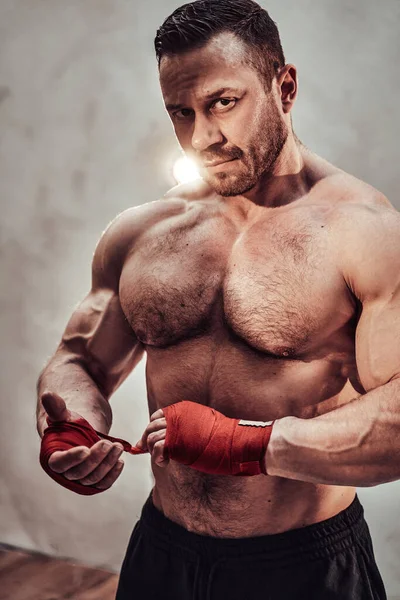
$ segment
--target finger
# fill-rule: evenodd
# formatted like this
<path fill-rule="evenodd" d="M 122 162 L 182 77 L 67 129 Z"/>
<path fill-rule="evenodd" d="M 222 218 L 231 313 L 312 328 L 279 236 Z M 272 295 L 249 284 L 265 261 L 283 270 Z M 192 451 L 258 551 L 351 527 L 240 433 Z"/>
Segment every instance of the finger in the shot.
<path fill-rule="evenodd" d="M 96 488 L 104 490 L 110 488 L 116 480 L 120 475 L 124 467 L 124 463 L 122 460 L 118 460 L 116 464 L 113 468 L 100 482 L 95 485 Z"/>
<path fill-rule="evenodd" d="M 70 415 L 69 411 L 66 406 L 65 402 L 59 395 L 52 392 L 45 392 L 41 397 L 42 404 L 45 410 L 51 421 L 66 421 L 69 419 Z"/>
<path fill-rule="evenodd" d="M 152 454 L 154 449 L 155 444 L 159 441 L 164 440 L 166 436 L 166 430 L 164 429 L 160 431 L 152 433 L 148 436 L 147 443 L 148 448 L 150 453 Z"/>
<path fill-rule="evenodd" d="M 106 456 L 97 468 L 94 469 L 90 474 L 85 477 L 80 479 L 79 482 L 84 485 L 92 485 L 97 483 L 101 481 L 111 470 L 116 464 L 123 451 L 122 445 L 118 444 L 119 445 L 114 444 L 112 449 Z"/>
<path fill-rule="evenodd" d="M 148 424 L 140 440 L 135 445 L 144 449 L 148 449 L 147 443 L 147 439 L 150 434 L 155 431 L 161 430 L 166 428 L 167 424 L 165 417 L 163 417 L 152 422 Z"/>
<path fill-rule="evenodd" d="M 55 472 L 60 474 L 64 472 L 74 466 L 78 465 L 84 461 L 90 453 L 90 449 L 85 446 L 78 446 L 65 451 L 56 451 L 52 453 L 48 461 L 49 467 Z"/>
<path fill-rule="evenodd" d="M 169 459 L 167 457 L 165 453 L 165 440 L 160 440 L 162 441 L 157 441 L 154 446 L 152 457 L 155 463 L 156 464 L 161 467 L 165 467 L 169 463 Z"/>
<path fill-rule="evenodd" d="M 146 436 L 148 437 L 151 433 L 166 429 L 167 425 L 167 422 L 165 418 L 160 418 L 148 424 L 145 431 Z"/>
<path fill-rule="evenodd" d="M 153 420 L 158 419 L 164 417 L 164 414 L 162 409 L 159 409 L 151 415 L 150 420 L 151 421 L 155 421 Z"/>
<path fill-rule="evenodd" d="M 90 449 L 90 454 L 85 459 L 85 460 L 78 465 L 68 470 L 63 473 L 66 478 L 70 480 L 77 480 L 85 477 L 95 469 L 105 458 L 112 449 L 114 444 L 107 440 L 102 440 L 94 444 Z"/>

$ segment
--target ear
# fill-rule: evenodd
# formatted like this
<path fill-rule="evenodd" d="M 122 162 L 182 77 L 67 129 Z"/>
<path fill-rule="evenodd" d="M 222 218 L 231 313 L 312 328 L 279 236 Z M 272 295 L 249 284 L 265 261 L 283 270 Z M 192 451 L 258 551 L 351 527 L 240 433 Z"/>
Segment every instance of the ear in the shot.
<path fill-rule="evenodd" d="M 296 99 L 298 90 L 297 71 L 296 67 L 292 64 L 288 64 L 282 68 L 277 76 L 277 83 L 280 93 L 282 108 L 284 113 L 289 113 L 292 109 Z"/>

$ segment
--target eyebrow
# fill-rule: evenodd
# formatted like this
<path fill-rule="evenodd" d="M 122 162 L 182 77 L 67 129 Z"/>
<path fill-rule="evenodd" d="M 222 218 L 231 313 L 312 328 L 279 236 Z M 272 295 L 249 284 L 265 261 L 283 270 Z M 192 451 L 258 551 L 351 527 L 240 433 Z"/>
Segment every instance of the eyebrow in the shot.
<path fill-rule="evenodd" d="M 210 100 L 217 97 L 220 97 L 228 92 L 234 92 L 238 93 L 239 89 L 238 88 L 228 87 L 222 87 L 210 93 L 205 96 L 205 100 Z M 173 104 L 167 103 L 166 106 L 167 111 L 178 110 L 185 107 L 185 105 L 183 104 Z"/>

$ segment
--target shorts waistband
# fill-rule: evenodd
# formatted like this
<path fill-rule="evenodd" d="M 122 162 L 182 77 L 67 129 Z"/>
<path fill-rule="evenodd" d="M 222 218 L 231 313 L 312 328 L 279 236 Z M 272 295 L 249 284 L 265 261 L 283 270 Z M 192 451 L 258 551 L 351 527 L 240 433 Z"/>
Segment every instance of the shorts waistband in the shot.
<path fill-rule="evenodd" d="M 286 531 L 282 533 L 240 538 L 219 538 L 191 532 L 168 518 L 154 505 L 151 492 L 142 509 L 140 523 L 156 545 L 166 548 L 170 551 L 186 556 L 203 556 L 206 561 L 238 559 L 242 562 L 247 558 L 253 561 L 259 558 L 271 564 L 274 568 L 288 564 L 303 563 L 321 558 L 332 556 L 352 546 L 358 541 L 369 537 L 369 530 L 364 517 L 364 510 L 357 495 L 349 506 L 336 515 L 323 521 L 300 528 Z"/>

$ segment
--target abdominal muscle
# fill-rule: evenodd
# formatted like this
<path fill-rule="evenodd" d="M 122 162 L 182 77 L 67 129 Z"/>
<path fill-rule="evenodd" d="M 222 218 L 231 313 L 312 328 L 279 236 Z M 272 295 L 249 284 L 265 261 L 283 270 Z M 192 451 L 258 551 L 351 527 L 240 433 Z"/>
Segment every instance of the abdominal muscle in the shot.
<path fill-rule="evenodd" d="M 261 475 L 249 477 L 217 476 L 202 473 L 172 461 L 163 469 L 152 462 L 152 466 L 155 482 L 152 492 L 153 503 L 166 517 L 182 526 L 189 531 L 219 538 L 236 538 L 251 537 L 279 533 L 313 524 L 332 517 L 349 506 L 355 496 L 355 488 L 341 486 L 319 485 L 276 477 Z"/>
<path fill-rule="evenodd" d="M 152 469 L 155 481 L 152 496 L 153 504 L 168 518 L 188 530 L 199 534 L 223 538 L 240 538 L 279 533 L 313 524 L 332 517 L 349 506 L 354 498 L 356 491 L 354 487 L 315 484 L 273 476 L 263 475 L 239 477 L 227 475 L 206 474 L 171 460 L 166 467 L 158 467 L 152 458 Z M 297 380 L 300 372 L 304 392 L 308 386 L 300 363 L 293 362 L 293 366 L 288 365 L 282 374 L 281 385 L 275 380 L 254 383 L 256 379 L 256 371 L 249 373 L 249 379 L 252 383 L 252 399 L 244 403 L 242 398 L 248 398 L 249 386 L 244 386 L 242 394 L 235 381 L 230 389 L 229 378 L 223 377 L 225 381 L 224 393 L 204 393 L 199 384 L 193 384 L 195 377 L 190 377 L 190 354 L 185 353 L 186 367 L 184 375 L 176 366 L 180 361 L 172 360 L 170 364 L 164 350 L 148 350 L 147 375 L 150 415 L 158 409 L 184 398 L 212 406 L 229 417 L 256 420 L 267 420 L 281 418 L 289 414 L 304 418 L 310 418 L 330 411 L 354 398 L 357 394 L 349 382 L 339 383 L 342 389 L 333 396 L 322 398 L 311 405 L 300 396 L 285 400 L 285 389 L 300 389 Z M 309 389 L 321 389 L 321 378 L 334 379 L 329 367 L 316 361 L 309 383 L 310 387 L 305 393 L 310 398 Z M 276 397 L 280 388 L 283 392 L 279 402 L 269 403 L 267 398 Z M 196 373 L 201 369 L 201 360 L 196 360 Z M 218 371 L 223 375 L 223 364 Z"/>

